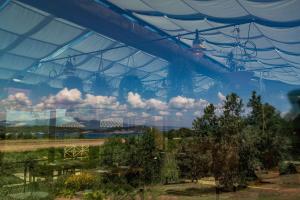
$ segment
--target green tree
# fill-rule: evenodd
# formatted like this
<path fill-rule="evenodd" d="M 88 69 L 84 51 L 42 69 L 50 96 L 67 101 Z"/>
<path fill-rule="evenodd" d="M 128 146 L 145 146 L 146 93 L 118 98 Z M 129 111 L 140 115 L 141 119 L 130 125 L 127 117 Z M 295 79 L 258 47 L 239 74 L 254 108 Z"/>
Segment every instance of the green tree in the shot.
<path fill-rule="evenodd" d="M 165 153 L 161 170 L 161 179 L 162 183 L 166 184 L 171 183 L 177 182 L 179 179 L 179 170 L 175 156 L 173 152 L 165 152 Z"/>
<path fill-rule="evenodd" d="M 232 94 L 227 95 L 224 104 L 223 109 L 223 113 L 220 117 L 220 131 L 222 132 L 221 136 L 226 136 L 230 137 L 231 136 L 235 136 L 239 134 L 243 128 L 244 122 L 243 124 L 243 119 L 241 116 L 243 109 L 243 105 L 242 100 L 234 93 L 230 93 Z"/>
<path fill-rule="evenodd" d="M 101 148 L 100 155 L 100 162 L 102 165 L 103 166 L 110 168 L 115 168 L 121 166 L 123 166 L 127 164 L 127 160 L 128 155 L 126 149 L 126 145 L 122 138 L 112 137 L 107 140 Z"/>
<path fill-rule="evenodd" d="M 160 132 L 156 129 L 151 128 L 146 131 L 140 138 L 138 145 L 138 157 L 140 165 L 140 166 L 143 170 L 142 174 L 143 180 L 146 183 L 153 183 L 159 180 L 160 164 L 161 159 L 160 158 L 160 153 L 159 149 L 156 145 L 156 142 L 155 135 L 159 134 Z"/>
<path fill-rule="evenodd" d="M 267 103 L 263 104 L 261 101 L 261 97 L 254 92 L 253 92 L 251 97 L 247 105 L 251 108 L 251 111 L 247 118 L 248 124 L 253 127 L 251 128 L 257 130 L 253 133 L 256 137 L 255 145 L 257 149 L 257 156 L 259 161 L 265 169 L 269 169 L 278 166 L 278 163 L 283 159 L 287 152 L 288 148 L 288 140 L 286 136 L 288 135 L 288 130 L 285 126 L 286 124 L 285 120 L 281 117 L 279 112 L 271 105 Z"/>
<path fill-rule="evenodd" d="M 204 113 L 202 117 L 197 117 L 193 122 L 193 129 L 197 137 L 198 136 L 204 137 L 207 136 L 216 136 L 216 135 L 218 132 L 218 119 L 215 113 L 215 108 L 213 104 L 209 104 L 204 110 Z"/>
<path fill-rule="evenodd" d="M 212 162 L 212 157 L 210 146 L 210 142 L 208 138 L 202 137 L 195 137 L 191 138 L 187 138 L 183 140 L 180 146 L 177 156 L 178 163 L 180 170 L 182 176 L 188 178 L 192 180 L 192 182 L 197 181 L 198 181 L 198 179 L 208 175 L 210 171 Z"/>

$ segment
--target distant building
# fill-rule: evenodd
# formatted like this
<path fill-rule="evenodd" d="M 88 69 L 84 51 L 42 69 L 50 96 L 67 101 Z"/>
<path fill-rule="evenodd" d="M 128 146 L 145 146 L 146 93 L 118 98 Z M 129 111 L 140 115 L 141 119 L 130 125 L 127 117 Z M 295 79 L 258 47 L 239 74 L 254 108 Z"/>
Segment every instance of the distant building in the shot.
<path fill-rule="evenodd" d="M 123 118 L 106 118 L 108 119 L 104 119 L 100 120 L 100 128 L 110 128 L 123 127 L 124 125 L 123 126 L 124 122 L 123 124 Z"/>
<path fill-rule="evenodd" d="M 86 127 L 82 124 L 78 122 L 74 121 L 75 122 L 67 122 L 56 126 L 56 127 L 61 128 L 84 128 Z"/>

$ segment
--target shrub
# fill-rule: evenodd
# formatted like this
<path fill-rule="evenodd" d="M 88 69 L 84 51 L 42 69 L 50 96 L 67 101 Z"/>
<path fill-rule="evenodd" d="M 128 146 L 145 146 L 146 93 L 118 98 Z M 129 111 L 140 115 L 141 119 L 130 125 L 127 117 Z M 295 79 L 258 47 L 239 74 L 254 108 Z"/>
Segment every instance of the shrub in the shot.
<path fill-rule="evenodd" d="M 101 191 L 95 191 L 91 192 L 88 192 L 84 193 L 84 200 L 104 200 L 105 198 L 105 194 Z"/>
<path fill-rule="evenodd" d="M 279 171 L 281 175 L 288 174 L 293 174 L 297 173 L 296 165 L 292 163 L 288 162 L 289 163 L 283 162 L 281 163 L 280 163 L 279 167 Z"/>
<path fill-rule="evenodd" d="M 43 192 L 42 191 L 38 192 L 29 192 L 21 193 L 11 194 L 8 196 L 14 200 L 44 200 L 49 199 L 49 194 L 47 192 Z"/>
<path fill-rule="evenodd" d="M 71 190 L 78 191 L 79 191 L 92 188 L 96 181 L 96 180 L 92 174 L 88 173 L 82 173 L 78 175 L 72 175 L 66 179 L 65 184 L 66 188 Z"/>

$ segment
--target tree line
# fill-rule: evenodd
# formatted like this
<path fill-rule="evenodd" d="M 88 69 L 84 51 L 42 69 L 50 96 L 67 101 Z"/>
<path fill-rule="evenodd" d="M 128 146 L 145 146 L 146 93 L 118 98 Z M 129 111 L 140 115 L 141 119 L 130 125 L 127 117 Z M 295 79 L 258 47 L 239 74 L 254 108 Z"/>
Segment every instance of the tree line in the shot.
<path fill-rule="evenodd" d="M 174 183 L 184 179 L 188 179 L 192 181 L 198 181 L 201 177 L 214 176 L 217 186 L 224 190 L 234 190 L 238 187 L 247 185 L 247 181 L 251 179 L 256 179 L 256 170 L 266 170 L 277 169 L 282 161 L 288 160 L 292 157 L 289 153 L 293 145 L 290 139 L 293 133 L 292 123 L 281 117 L 279 112 L 271 105 L 267 103 L 263 103 L 260 96 L 253 92 L 251 97 L 245 105 L 240 97 L 233 93 L 228 95 L 222 105 L 223 112 L 217 115 L 215 105 L 209 104 L 204 110 L 204 114 L 193 121 L 192 129 L 183 128 L 162 133 L 155 129 L 149 128 L 144 135 L 136 136 L 130 136 L 126 138 L 110 138 L 101 149 L 100 157 L 101 165 L 112 171 L 112 176 L 117 175 L 118 178 L 122 177 L 122 182 L 134 187 L 146 184 L 151 184 L 160 182 L 165 184 L 170 183 Z M 243 112 L 247 109 L 248 113 Z M 113 180 L 110 176 L 109 180 Z"/>

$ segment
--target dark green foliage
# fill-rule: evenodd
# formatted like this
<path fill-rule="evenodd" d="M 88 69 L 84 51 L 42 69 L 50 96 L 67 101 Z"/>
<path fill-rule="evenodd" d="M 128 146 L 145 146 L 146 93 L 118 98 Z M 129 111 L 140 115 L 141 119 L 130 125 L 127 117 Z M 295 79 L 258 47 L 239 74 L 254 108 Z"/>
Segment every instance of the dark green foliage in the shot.
<path fill-rule="evenodd" d="M 138 146 L 138 154 L 141 166 L 139 166 L 143 169 L 142 174 L 142 176 L 144 180 L 145 183 L 153 183 L 157 181 L 159 181 L 160 163 L 161 160 L 158 148 L 157 147 L 155 141 L 155 134 L 159 131 L 155 129 L 149 129 L 146 133 L 141 136 Z"/>
<path fill-rule="evenodd" d="M 218 120 L 216 115 L 215 114 L 215 108 L 213 104 L 209 104 L 204 110 L 204 115 L 201 117 L 199 117 L 193 121 L 193 128 L 196 135 L 201 137 L 210 136 L 216 136 L 218 131 L 217 129 L 218 127 Z"/>
<path fill-rule="evenodd" d="M 286 129 L 286 123 L 284 119 L 282 119 L 279 112 L 277 112 L 275 108 L 268 103 L 262 104 L 260 95 L 258 97 L 254 91 L 250 100 L 249 101 L 248 105 L 252 110 L 250 114 L 247 119 L 249 125 L 256 131 L 252 133 L 256 136 L 254 145 L 257 150 L 257 157 L 263 168 L 270 169 L 277 166 L 280 161 L 284 158 L 288 149 L 288 142 L 287 137 L 289 134 L 289 129 Z"/>
<path fill-rule="evenodd" d="M 295 164 L 290 162 L 282 162 L 281 164 L 280 162 L 279 169 L 280 174 L 296 174 L 297 172 L 297 168 Z"/>
<path fill-rule="evenodd" d="M 158 146 L 156 137 L 158 137 L 160 133 L 155 129 L 148 129 L 146 133 L 140 136 L 134 137 L 130 137 L 125 139 L 117 138 L 111 138 L 102 146 L 101 151 L 101 164 L 109 169 L 120 171 L 120 167 L 125 167 L 129 170 L 121 170 L 132 184 L 136 185 L 136 182 L 149 183 L 153 183 L 159 181 L 160 161 L 161 163 L 159 146 Z"/>
<path fill-rule="evenodd" d="M 193 181 L 197 181 L 198 179 L 208 175 L 210 172 L 212 162 L 210 145 L 210 141 L 205 138 L 198 137 L 196 138 L 189 138 L 184 140 L 180 146 L 180 148 L 177 155 L 178 164 L 180 168 L 181 175 L 184 177 L 189 178 Z"/>
<path fill-rule="evenodd" d="M 175 130 L 173 129 L 167 132 L 167 137 L 171 139 L 172 138 L 182 138 L 189 137 L 193 135 L 193 131 L 187 128 L 181 128 L 177 130 Z"/>
<path fill-rule="evenodd" d="M 19 184 L 23 182 L 21 179 L 13 175 L 1 175 L 0 178 L 0 187 L 4 186 L 5 185 L 15 184 Z"/>
<path fill-rule="evenodd" d="M 238 135 L 241 131 L 243 127 L 243 120 L 241 116 L 242 112 L 243 104 L 241 99 L 234 93 L 231 94 L 226 96 L 226 100 L 223 107 L 224 111 L 223 110 L 223 115 L 221 115 L 219 119 L 220 123 L 219 132 L 221 133 L 220 136 L 223 137 L 229 137 Z"/>
<path fill-rule="evenodd" d="M 283 159 L 286 154 L 288 145 L 285 133 L 291 129 L 286 129 L 287 122 L 281 118 L 280 113 L 272 106 L 268 104 L 262 104 L 260 95 L 259 97 L 254 91 L 247 105 L 252 110 L 247 117 L 243 116 L 243 104 L 241 99 L 234 93 L 227 95 L 222 108 L 224 113 L 216 117 L 214 106 L 211 104 L 205 108 L 203 116 L 194 120 L 193 125 L 194 132 L 193 141 L 197 141 L 199 137 L 206 140 L 210 147 L 212 165 L 210 169 L 220 187 L 230 190 L 238 184 L 245 184 L 247 177 L 254 176 L 254 169 L 259 165 L 266 169 L 270 169 L 277 166 L 279 162 Z M 189 144 L 185 146 L 189 155 L 181 159 L 186 159 L 183 163 L 190 163 L 204 153 L 198 149 L 199 155 L 192 150 L 199 148 L 201 143 L 199 141 L 197 145 Z M 197 170 L 186 167 L 188 173 L 194 174 Z"/>
<path fill-rule="evenodd" d="M 179 168 L 176 160 L 175 157 L 174 153 L 170 152 L 165 152 L 163 162 L 161 169 L 161 181 L 163 184 L 174 183 L 178 182 L 179 178 Z"/>
<path fill-rule="evenodd" d="M 97 167 L 99 165 L 100 155 L 100 151 L 99 153 L 100 149 L 99 146 L 90 146 L 89 149 L 88 158 L 89 164 L 89 168 Z"/>
<path fill-rule="evenodd" d="M 110 168 L 114 167 L 123 166 L 127 164 L 127 157 L 128 155 L 126 149 L 126 145 L 122 139 L 113 137 L 114 138 L 109 138 L 106 143 L 102 146 L 101 151 L 101 157 L 100 161 L 102 166 L 108 167 Z"/>

